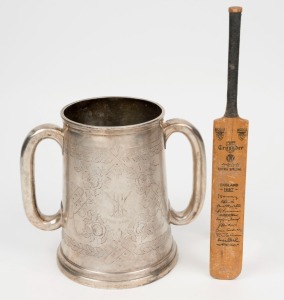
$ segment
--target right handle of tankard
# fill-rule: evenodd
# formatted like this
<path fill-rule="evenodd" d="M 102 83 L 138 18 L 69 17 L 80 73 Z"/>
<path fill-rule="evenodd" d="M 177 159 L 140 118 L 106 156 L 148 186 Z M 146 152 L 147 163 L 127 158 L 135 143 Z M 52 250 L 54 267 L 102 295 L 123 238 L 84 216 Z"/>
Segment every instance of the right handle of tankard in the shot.
<path fill-rule="evenodd" d="M 172 207 L 170 210 L 170 223 L 177 225 L 184 225 L 189 223 L 198 215 L 202 208 L 205 196 L 206 182 L 206 161 L 204 145 L 201 135 L 198 131 L 192 124 L 185 120 L 179 119 L 172 119 L 163 123 L 164 134 L 165 138 L 165 144 L 172 133 L 179 132 L 184 134 L 190 143 L 192 148 L 193 160 L 193 188 L 191 197 L 188 206 L 182 211 L 175 211 Z"/>

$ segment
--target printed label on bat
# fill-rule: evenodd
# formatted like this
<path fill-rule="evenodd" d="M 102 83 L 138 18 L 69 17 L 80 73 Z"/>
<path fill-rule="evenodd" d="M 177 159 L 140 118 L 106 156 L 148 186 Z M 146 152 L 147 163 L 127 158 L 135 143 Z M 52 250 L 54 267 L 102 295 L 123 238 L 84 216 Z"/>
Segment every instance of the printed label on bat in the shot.
<path fill-rule="evenodd" d="M 214 154 L 213 159 L 213 187 L 212 192 L 213 208 L 213 213 L 211 222 L 213 223 L 214 232 L 212 232 L 215 245 L 221 247 L 235 247 L 242 246 L 243 226 L 244 197 L 245 189 L 246 157 L 247 147 L 247 121 L 240 119 L 229 126 L 222 120 L 216 120 L 214 128 L 214 134 L 215 132 L 213 147 Z"/>

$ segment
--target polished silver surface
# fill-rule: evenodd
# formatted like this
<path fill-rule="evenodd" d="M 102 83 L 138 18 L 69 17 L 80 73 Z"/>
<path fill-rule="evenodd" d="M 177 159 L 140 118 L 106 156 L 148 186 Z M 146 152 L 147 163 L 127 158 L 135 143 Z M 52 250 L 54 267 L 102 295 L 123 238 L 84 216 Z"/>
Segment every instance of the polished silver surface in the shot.
<path fill-rule="evenodd" d="M 202 139 L 198 131 L 187 121 L 176 119 L 163 122 L 164 111 L 162 107 L 152 102 L 138 99 L 114 97 L 84 100 L 66 106 L 61 113 L 64 123 L 63 129 L 49 124 L 40 126 L 31 131 L 24 142 L 21 155 L 21 170 L 23 201 L 27 217 L 33 225 L 44 230 L 51 230 L 62 227 L 62 240 L 58 250 L 58 265 L 64 274 L 75 281 L 88 286 L 106 288 L 129 288 L 149 283 L 164 276 L 175 266 L 177 259 L 176 245 L 172 237 L 170 224 L 185 225 L 195 218 L 201 210 L 205 193 L 205 153 Z M 34 173 L 34 154 L 39 141 L 50 137 L 62 146 L 64 165 L 64 183 L 62 204 L 58 213 L 52 216 L 45 216 L 38 208 L 35 194 Z M 188 205 L 182 212 L 176 212 L 170 206 L 167 194 L 164 151 L 167 140 L 173 132 L 182 132 L 189 141 L 192 147 L 194 166 L 193 193 Z"/>

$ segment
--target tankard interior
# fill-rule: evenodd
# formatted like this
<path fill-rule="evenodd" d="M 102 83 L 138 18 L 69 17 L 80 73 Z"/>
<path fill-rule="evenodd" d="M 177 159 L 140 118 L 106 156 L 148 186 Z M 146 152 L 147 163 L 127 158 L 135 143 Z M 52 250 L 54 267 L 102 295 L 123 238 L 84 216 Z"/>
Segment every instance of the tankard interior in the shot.
<path fill-rule="evenodd" d="M 80 124 L 92 126 L 101 126 L 105 127 L 124 126 L 133 125 L 148 122 L 157 118 L 163 113 L 162 108 L 158 105 L 152 102 L 144 100 L 130 98 L 116 97 L 109 97 L 105 98 L 91 99 L 77 102 L 70 105 L 63 110 L 62 114 L 66 119 Z"/>

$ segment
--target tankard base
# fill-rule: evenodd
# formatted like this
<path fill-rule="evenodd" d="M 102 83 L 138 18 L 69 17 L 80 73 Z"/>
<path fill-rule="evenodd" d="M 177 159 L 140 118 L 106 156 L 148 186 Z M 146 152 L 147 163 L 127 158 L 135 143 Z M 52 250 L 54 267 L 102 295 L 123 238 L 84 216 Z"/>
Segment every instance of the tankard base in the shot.
<path fill-rule="evenodd" d="M 171 250 L 167 256 L 157 263 L 151 266 L 144 269 L 125 273 L 120 272 L 114 273 L 105 273 L 88 270 L 81 267 L 73 263 L 67 259 L 62 251 L 61 246 L 59 246 L 57 256 L 57 262 L 60 269 L 64 275 L 78 283 L 88 286 L 98 288 L 120 289 L 127 288 L 131 288 L 140 286 L 148 284 L 161 278 L 167 274 L 173 269 L 176 264 L 177 260 L 177 248 L 174 241 Z"/>

